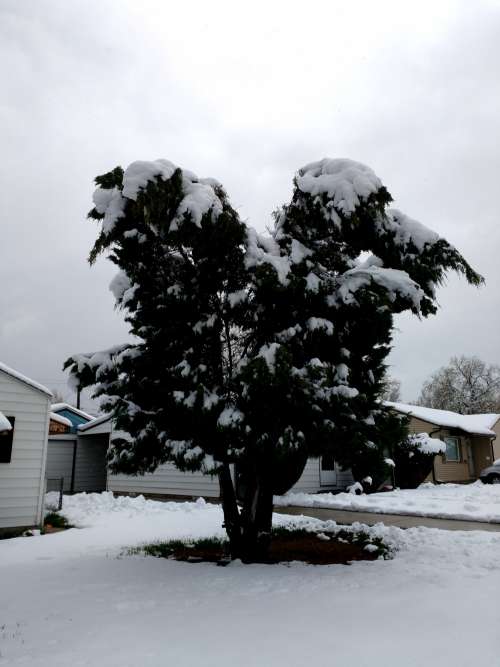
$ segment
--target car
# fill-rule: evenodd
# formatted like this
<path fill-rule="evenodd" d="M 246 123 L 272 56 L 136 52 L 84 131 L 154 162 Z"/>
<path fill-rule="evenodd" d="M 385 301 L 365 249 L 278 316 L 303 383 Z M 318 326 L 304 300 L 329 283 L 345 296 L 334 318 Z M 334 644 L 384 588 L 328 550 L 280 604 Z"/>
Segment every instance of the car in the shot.
<path fill-rule="evenodd" d="M 496 459 L 492 465 L 487 467 L 481 471 L 479 476 L 480 480 L 484 483 L 500 484 L 500 459 Z"/>

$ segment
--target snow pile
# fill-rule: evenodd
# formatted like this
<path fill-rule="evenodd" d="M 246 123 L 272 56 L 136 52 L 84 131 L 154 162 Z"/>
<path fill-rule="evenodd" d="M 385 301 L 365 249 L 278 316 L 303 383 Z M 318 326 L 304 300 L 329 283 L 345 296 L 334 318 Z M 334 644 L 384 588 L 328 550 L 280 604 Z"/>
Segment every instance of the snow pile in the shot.
<path fill-rule="evenodd" d="M 313 196 L 326 195 L 333 203 L 334 208 L 347 216 L 352 214 L 361 201 L 365 201 L 380 189 L 383 184 L 370 168 L 360 163 L 347 159 L 332 159 L 326 158 L 319 161 L 308 164 L 300 169 L 296 178 L 297 186 L 303 193 L 307 193 Z"/>
<path fill-rule="evenodd" d="M 454 484 L 435 485 L 427 482 L 416 489 L 395 490 L 391 492 L 376 493 L 368 495 L 354 495 L 345 492 L 337 494 L 325 493 L 318 494 L 292 493 L 275 498 L 275 506 L 318 507 L 380 513 L 390 513 L 440 518 L 448 518 L 500 523 L 500 485 L 487 485 L 478 481 L 470 485 Z"/>
<path fill-rule="evenodd" d="M 77 527 L 81 527 L 94 525 L 100 521 L 102 517 L 110 517 L 110 514 L 126 514 L 128 518 L 154 516 L 163 515 L 167 512 L 189 512 L 209 507 L 202 497 L 195 502 L 180 503 L 174 502 L 165 503 L 146 499 L 141 495 L 136 497 L 124 496 L 115 496 L 110 491 L 101 493 L 86 493 L 64 496 L 63 514 L 69 523 Z M 53 506 L 55 497 L 60 495 L 56 492 L 46 493 L 46 504 Z"/>
<path fill-rule="evenodd" d="M 110 491 L 101 493 L 83 493 L 63 496 L 63 508 L 60 512 L 75 529 L 66 532 L 67 537 L 58 548 L 57 556 L 63 557 L 71 553 L 75 553 L 85 545 L 85 554 L 100 554 L 110 552 L 119 553 L 124 548 L 151 541 L 181 537 L 223 535 L 221 510 L 218 506 L 207 503 L 201 498 L 194 502 L 159 502 L 146 499 L 142 496 L 133 497 L 123 496 L 114 497 Z M 57 509 L 59 493 L 51 492 L 46 495 L 46 511 Z M 51 547 L 43 542 L 41 547 Z"/>

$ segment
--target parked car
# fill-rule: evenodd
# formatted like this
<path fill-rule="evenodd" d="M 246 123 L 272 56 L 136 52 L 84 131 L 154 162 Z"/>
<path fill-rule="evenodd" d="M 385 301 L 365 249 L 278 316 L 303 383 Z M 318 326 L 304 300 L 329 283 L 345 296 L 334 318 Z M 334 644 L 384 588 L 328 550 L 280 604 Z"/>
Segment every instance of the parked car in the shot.
<path fill-rule="evenodd" d="M 486 468 L 481 471 L 479 477 L 481 481 L 485 483 L 500 484 L 500 459 L 496 459 L 492 465 Z"/>

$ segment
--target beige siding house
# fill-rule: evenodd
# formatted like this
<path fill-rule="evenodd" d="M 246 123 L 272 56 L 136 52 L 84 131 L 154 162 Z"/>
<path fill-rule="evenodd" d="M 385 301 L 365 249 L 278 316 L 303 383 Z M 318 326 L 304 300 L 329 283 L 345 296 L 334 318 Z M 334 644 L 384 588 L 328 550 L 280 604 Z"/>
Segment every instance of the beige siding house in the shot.
<path fill-rule="evenodd" d="M 428 481 L 443 482 L 467 482 L 477 479 L 481 470 L 490 465 L 496 458 L 500 458 L 500 414 L 490 414 L 462 415 L 452 412 L 399 403 L 386 403 L 393 409 L 410 417 L 409 429 L 411 433 L 427 433 L 432 437 L 440 439 L 446 444 L 446 454 L 435 456 L 433 473 Z"/>
<path fill-rule="evenodd" d="M 0 413 L 4 425 L 0 434 L 0 533 L 7 531 L 20 530 L 38 525 L 42 516 L 50 403 L 52 395 L 49 390 L 10 368 L 0 363 Z M 5 423 L 5 419 L 10 425 L 10 429 Z"/>

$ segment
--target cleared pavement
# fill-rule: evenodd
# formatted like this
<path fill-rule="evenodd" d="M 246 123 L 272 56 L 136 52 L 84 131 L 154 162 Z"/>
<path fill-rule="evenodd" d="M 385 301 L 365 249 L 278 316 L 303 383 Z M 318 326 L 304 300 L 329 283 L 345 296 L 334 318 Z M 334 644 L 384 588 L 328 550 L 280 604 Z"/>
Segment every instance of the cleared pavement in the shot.
<path fill-rule="evenodd" d="M 333 520 L 340 524 L 351 524 L 357 522 L 369 525 L 380 523 L 406 528 L 422 526 L 432 528 L 467 531 L 477 530 L 486 531 L 500 531 L 500 523 L 495 523 L 427 517 L 412 515 L 391 514 L 326 508 L 291 506 L 289 507 L 275 507 L 274 512 L 282 514 L 308 516 L 324 520 Z"/>

